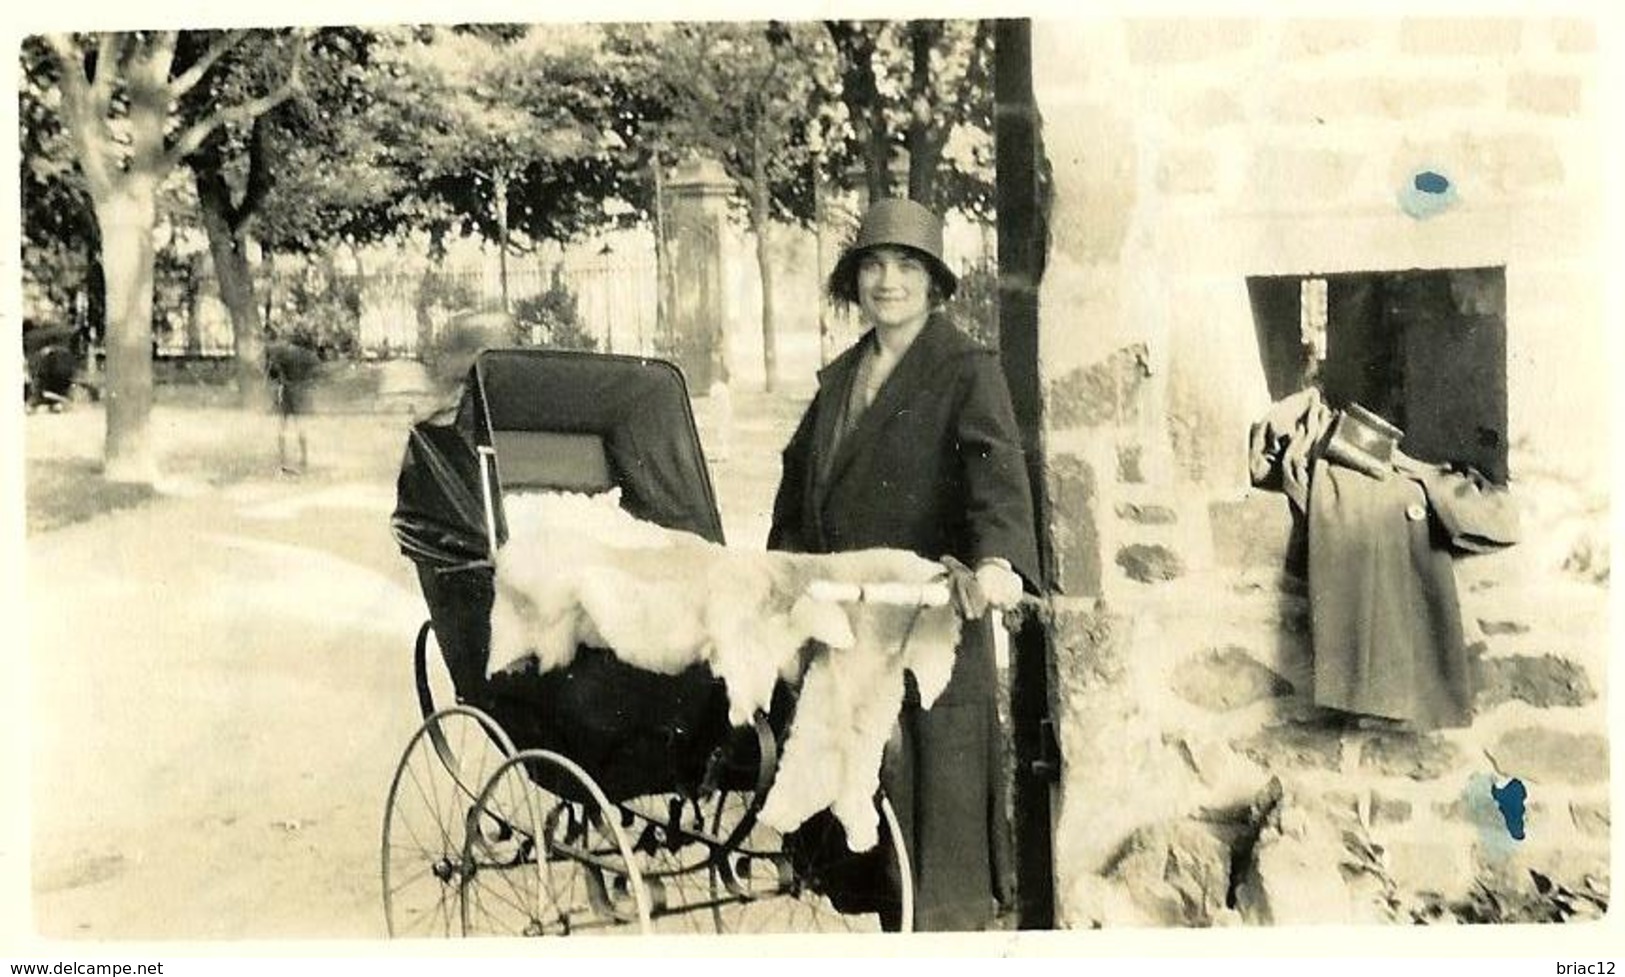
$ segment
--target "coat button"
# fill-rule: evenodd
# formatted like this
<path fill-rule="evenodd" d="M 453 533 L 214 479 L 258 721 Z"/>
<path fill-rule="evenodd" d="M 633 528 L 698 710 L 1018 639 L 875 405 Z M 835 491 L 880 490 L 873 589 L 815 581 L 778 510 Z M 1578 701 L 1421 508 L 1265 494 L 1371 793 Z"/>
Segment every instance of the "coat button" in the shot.
<path fill-rule="evenodd" d="M 1420 503 L 1412 503 L 1406 509 L 1405 514 L 1408 520 L 1413 521 L 1421 521 L 1426 518 L 1427 512 L 1425 506 Z"/>

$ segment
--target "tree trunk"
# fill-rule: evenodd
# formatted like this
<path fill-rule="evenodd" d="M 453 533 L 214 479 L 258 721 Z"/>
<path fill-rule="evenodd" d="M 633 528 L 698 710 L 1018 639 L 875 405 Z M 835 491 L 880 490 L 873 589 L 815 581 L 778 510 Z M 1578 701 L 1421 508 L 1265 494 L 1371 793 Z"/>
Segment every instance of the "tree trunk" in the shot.
<path fill-rule="evenodd" d="M 213 193 L 207 192 L 201 178 L 198 183 L 200 209 L 209 243 L 211 257 L 222 300 L 231 319 L 235 365 L 234 369 L 239 406 L 249 408 L 267 404 L 269 395 L 265 358 L 264 328 L 254 288 L 253 269 L 248 259 L 246 233 L 232 230 L 230 221 L 219 208 L 219 202 Z"/>
<path fill-rule="evenodd" d="M 756 251 L 761 287 L 761 303 L 764 379 L 764 391 L 774 393 L 777 387 L 776 329 L 774 303 L 774 276 L 770 246 L 771 216 L 768 197 L 768 180 L 760 135 L 756 132 L 753 136 L 752 197 L 750 212 L 752 229 L 756 239 Z"/>
<path fill-rule="evenodd" d="M 152 484 L 157 478 L 157 460 L 149 426 L 153 397 L 153 331 L 152 327 L 156 185 L 149 180 L 133 177 L 124 180 L 116 195 L 94 203 L 104 248 L 103 260 L 108 316 L 104 331 L 107 353 L 106 423 L 104 449 L 104 476 L 110 481 Z"/>
<path fill-rule="evenodd" d="M 827 254 L 826 242 L 827 222 L 822 156 L 816 158 L 813 170 L 813 179 L 815 251 L 815 306 L 818 310 L 818 326 L 820 365 L 827 365 L 832 359 L 831 347 L 832 341 L 829 314 L 830 302 L 824 297 Z"/>
<path fill-rule="evenodd" d="M 909 24 L 908 33 L 911 56 L 911 74 L 909 84 L 909 121 L 905 137 L 908 156 L 908 198 L 933 209 L 938 209 L 935 193 L 936 174 L 947 132 L 937 118 L 930 98 L 931 74 L 931 52 L 942 36 L 943 26 L 941 21 L 916 21 Z"/>
<path fill-rule="evenodd" d="M 504 172 L 497 172 L 494 181 L 494 203 L 499 231 L 499 279 L 501 310 L 505 315 L 510 311 L 508 267 L 509 228 L 508 215 L 508 175 Z"/>
<path fill-rule="evenodd" d="M 663 164 L 657 149 L 653 159 L 654 195 L 654 226 L 657 286 L 656 335 L 661 343 L 657 350 L 663 355 L 673 355 L 675 348 L 671 318 L 672 291 L 671 264 L 665 206 Z"/>

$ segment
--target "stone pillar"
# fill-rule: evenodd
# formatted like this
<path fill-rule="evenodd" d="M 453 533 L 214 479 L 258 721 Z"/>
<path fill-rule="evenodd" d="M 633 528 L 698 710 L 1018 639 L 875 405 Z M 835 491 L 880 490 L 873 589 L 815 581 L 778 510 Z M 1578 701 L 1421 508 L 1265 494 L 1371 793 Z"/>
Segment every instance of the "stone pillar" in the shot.
<path fill-rule="evenodd" d="M 667 186 L 671 274 L 670 323 L 662 325 L 671 344 L 670 355 L 686 375 L 691 393 L 704 394 L 716 383 L 727 384 L 729 376 L 723 328 L 728 314 L 725 257 L 727 205 L 734 186 L 718 162 L 706 159 L 689 159 L 678 165 Z"/>

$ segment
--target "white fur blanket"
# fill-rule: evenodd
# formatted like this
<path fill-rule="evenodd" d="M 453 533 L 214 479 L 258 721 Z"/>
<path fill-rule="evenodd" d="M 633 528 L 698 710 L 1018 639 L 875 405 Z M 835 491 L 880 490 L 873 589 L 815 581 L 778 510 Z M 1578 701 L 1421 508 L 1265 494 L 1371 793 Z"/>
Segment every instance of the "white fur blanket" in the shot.
<path fill-rule="evenodd" d="M 910 608 L 873 604 L 838 604 L 808 596 L 807 585 L 815 579 L 847 583 L 926 583 L 940 576 L 940 565 L 902 550 L 872 550 L 824 556 L 731 550 L 698 537 L 637 520 L 620 508 L 618 490 L 596 496 L 561 493 L 514 495 L 504 499 L 510 541 L 497 552 L 490 658 L 493 672 L 533 655 L 543 671 L 569 664 L 579 644 L 610 649 L 625 662 L 659 673 L 675 674 L 703 662 L 727 687 L 730 721 L 740 726 L 768 707 L 777 680 L 802 681 L 796 713 L 761 820 L 786 832 L 827 806 L 843 824 L 853 850 L 867 850 L 878 840 L 873 800 L 883 751 L 902 702 L 904 669 L 914 672 L 926 708 L 939 696 L 951 673 L 961 623 L 951 608 Z M 803 647 L 815 649 L 803 676 Z"/>

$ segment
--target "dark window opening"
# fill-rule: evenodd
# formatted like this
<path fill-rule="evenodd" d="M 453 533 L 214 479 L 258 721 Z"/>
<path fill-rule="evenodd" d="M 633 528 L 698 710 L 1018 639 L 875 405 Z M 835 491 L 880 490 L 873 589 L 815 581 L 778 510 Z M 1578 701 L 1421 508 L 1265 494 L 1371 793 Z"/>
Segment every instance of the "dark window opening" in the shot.
<path fill-rule="evenodd" d="M 1507 483 L 1507 418 L 1505 272 L 1503 267 L 1252 277 L 1247 282 L 1261 358 L 1272 400 L 1314 385 L 1331 406 L 1339 409 L 1357 401 L 1405 431 L 1402 450 L 1420 460 L 1472 467 L 1499 485 Z"/>

